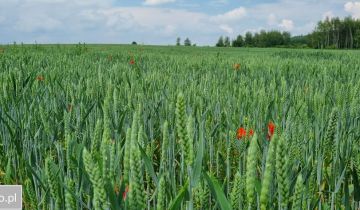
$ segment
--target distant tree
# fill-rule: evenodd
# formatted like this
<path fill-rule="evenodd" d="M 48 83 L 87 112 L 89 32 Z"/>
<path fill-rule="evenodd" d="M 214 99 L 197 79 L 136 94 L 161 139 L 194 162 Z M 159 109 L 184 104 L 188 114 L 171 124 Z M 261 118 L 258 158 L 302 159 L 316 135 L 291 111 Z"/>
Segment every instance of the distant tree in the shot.
<path fill-rule="evenodd" d="M 191 46 L 191 42 L 189 38 L 186 38 L 184 41 L 184 46 Z"/>
<path fill-rule="evenodd" d="M 260 35 L 259 33 L 255 33 L 253 36 L 252 40 L 252 44 L 250 46 L 256 47 L 260 47 L 261 46 L 261 42 Z"/>
<path fill-rule="evenodd" d="M 235 47 L 240 47 L 244 46 L 244 41 L 242 36 L 240 35 L 238 35 L 236 39 L 232 41 L 232 46 Z"/>
<path fill-rule="evenodd" d="M 257 42 L 257 46 L 260 47 L 268 47 L 271 45 L 267 43 L 270 42 L 267 39 L 267 32 L 265 30 L 261 30 L 260 33 L 261 34 L 258 34 Z"/>
<path fill-rule="evenodd" d="M 314 48 L 360 48 L 360 40 L 359 36 L 360 32 L 360 19 L 355 19 L 349 16 L 342 19 L 337 17 L 333 18 L 327 18 L 323 21 L 319 21 L 315 29 L 312 33 L 308 35 L 309 45 Z"/>
<path fill-rule="evenodd" d="M 176 42 L 176 46 L 180 46 L 181 44 L 181 38 L 179 37 L 177 37 Z"/>
<path fill-rule="evenodd" d="M 247 32 L 244 37 L 238 35 L 235 40 L 232 41 L 231 46 L 236 47 L 244 46 L 251 47 L 297 47 L 302 48 L 306 47 L 336 49 L 345 48 L 349 48 L 351 49 L 356 48 L 360 49 L 360 20 L 350 16 L 342 19 L 337 17 L 333 18 L 327 18 L 324 20 L 318 22 L 313 32 L 307 35 L 295 36 L 293 38 L 289 32 L 283 32 L 274 30 L 270 31 L 261 30 L 260 32 L 253 33 Z M 216 45 L 218 47 L 226 47 L 230 46 L 230 38 L 228 37 L 220 37 Z"/>
<path fill-rule="evenodd" d="M 290 42 L 292 45 L 303 44 L 307 44 L 308 39 L 307 37 L 309 36 L 305 35 L 306 36 L 302 35 L 298 35 L 300 36 L 294 36 L 290 38 Z"/>
<path fill-rule="evenodd" d="M 133 45 L 137 45 L 137 42 L 133 41 L 132 44 Z"/>
<path fill-rule="evenodd" d="M 360 28 L 355 32 L 354 40 L 355 44 L 355 48 L 360 48 Z M 360 24 L 358 25 L 360 26 Z"/>
<path fill-rule="evenodd" d="M 196 47 L 198 45 L 195 43 L 193 43 L 192 46 Z"/>
<path fill-rule="evenodd" d="M 216 45 L 216 47 L 224 47 L 224 41 L 222 36 L 221 35 Z"/>
<path fill-rule="evenodd" d="M 252 46 L 253 44 L 253 36 L 251 32 L 247 32 L 245 35 L 245 46 Z"/>
<path fill-rule="evenodd" d="M 264 37 L 262 38 L 264 42 L 264 46 L 267 47 L 276 47 L 286 45 L 288 45 L 290 41 L 290 34 L 286 32 L 282 33 L 279 31 L 273 31 L 275 30 L 271 31 L 265 32 Z M 287 37 L 283 36 L 285 35 L 289 37 Z M 285 42 L 286 39 L 286 44 Z"/>
<path fill-rule="evenodd" d="M 291 41 L 291 36 L 290 32 L 284 32 L 282 33 L 283 41 L 284 46 L 285 45 L 289 45 Z"/>
<path fill-rule="evenodd" d="M 262 30 L 258 33 L 253 34 L 249 32 L 246 33 L 245 37 L 245 41 L 244 45 L 246 46 L 255 47 L 273 47 L 286 46 L 290 45 L 291 37 L 290 33 L 289 32 L 285 32 L 275 31 L 276 30 L 268 31 Z"/>
<path fill-rule="evenodd" d="M 230 47 L 231 46 L 230 41 L 230 39 L 227 35 L 224 40 L 224 46 L 226 47 Z"/>
<path fill-rule="evenodd" d="M 293 47 L 300 48 L 304 48 L 308 46 L 309 44 L 309 36 L 307 35 L 300 35 L 298 36 L 294 36 L 290 38 L 290 46 Z"/>

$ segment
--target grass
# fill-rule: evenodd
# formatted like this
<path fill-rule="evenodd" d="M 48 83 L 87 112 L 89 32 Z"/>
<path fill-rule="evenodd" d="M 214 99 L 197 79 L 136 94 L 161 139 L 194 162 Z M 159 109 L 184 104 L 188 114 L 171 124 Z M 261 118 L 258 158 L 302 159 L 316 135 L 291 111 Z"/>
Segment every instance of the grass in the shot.
<path fill-rule="evenodd" d="M 333 51 L 329 50 L 184 47 L 113 45 L 13 45 L 1 47 L 0 62 L 0 184 L 22 184 L 24 188 L 24 208 L 32 209 L 220 209 L 358 209 L 360 200 L 359 184 L 360 160 L 359 146 L 360 134 L 360 63 L 358 51 Z M 273 137 L 277 139 L 277 144 L 269 152 L 269 146 Z M 269 132 L 268 124 L 274 122 L 276 134 Z M 237 136 L 237 130 L 241 127 L 246 130 L 246 135 Z M 269 159 L 276 167 L 265 164 Z M 249 136 L 250 128 L 256 133 Z"/>

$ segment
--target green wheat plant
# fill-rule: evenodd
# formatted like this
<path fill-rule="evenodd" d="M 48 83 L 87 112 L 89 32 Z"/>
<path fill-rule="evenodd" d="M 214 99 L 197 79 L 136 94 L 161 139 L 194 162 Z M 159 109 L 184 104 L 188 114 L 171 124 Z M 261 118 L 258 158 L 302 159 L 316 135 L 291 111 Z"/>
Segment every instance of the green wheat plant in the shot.
<path fill-rule="evenodd" d="M 201 209 L 217 210 L 240 209 L 360 209 L 360 105 L 360 64 L 358 51 L 341 51 L 306 49 L 274 49 L 151 46 L 137 45 L 6 45 L 0 56 L 0 185 L 23 185 L 23 209 L 104 209 L 119 210 L 166 209 L 170 210 Z"/>

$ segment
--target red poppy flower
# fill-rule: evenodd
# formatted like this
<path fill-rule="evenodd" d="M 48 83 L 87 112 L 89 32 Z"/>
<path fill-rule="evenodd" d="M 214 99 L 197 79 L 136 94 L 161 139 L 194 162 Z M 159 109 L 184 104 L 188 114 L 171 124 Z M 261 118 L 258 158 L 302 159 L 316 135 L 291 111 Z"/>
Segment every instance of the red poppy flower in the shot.
<path fill-rule="evenodd" d="M 246 136 L 246 130 L 242 127 L 240 127 L 237 131 L 237 139 L 240 139 Z"/>
<path fill-rule="evenodd" d="M 129 186 L 127 185 L 125 189 L 125 191 L 124 191 L 122 196 L 123 200 L 126 200 L 127 194 L 129 190 Z"/>
<path fill-rule="evenodd" d="M 239 70 L 241 66 L 239 63 L 237 63 L 233 65 L 233 67 L 235 70 Z"/>
<path fill-rule="evenodd" d="M 248 136 L 253 136 L 254 132 L 254 130 L 252 129 L 250 129 L 248 134 L 250 135 Z"/>
<path fill-rule="evenodd" d="M 268 124 L 268 131 L 267 138 L 269 141 L 274 134 L 275 128 L 275 124 L 274 123 L 270 121 Z"/>
<path fill-rule="evenodd" d="M 36 77 L 36 80 L 39 81 L 44 81 L 44 77 L 40 75 Z"/>
<path fill-rule="evenodd" d="M 129 63 L 131 64 L 129 65 L 134 65 L 135 63 L 134 59 L 131 59 Z"/>

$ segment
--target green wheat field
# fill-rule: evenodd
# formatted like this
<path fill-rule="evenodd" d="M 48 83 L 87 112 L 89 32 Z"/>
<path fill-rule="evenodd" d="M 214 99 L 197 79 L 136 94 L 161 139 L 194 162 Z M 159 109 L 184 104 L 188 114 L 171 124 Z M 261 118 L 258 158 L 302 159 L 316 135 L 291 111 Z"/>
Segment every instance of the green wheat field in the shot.
<path fill-rule="evenodd" d="M 0 184 L 18 184 L 23 186 L 23 209 L 110 209 L 147 210 L 180 209 L 285 209 L 360 209 L 360 52 L 339 50 L 228 48 L 134 46 L 128 45 L 79 45 L 16 45 L 2 46 L 0 52 Z"/>

